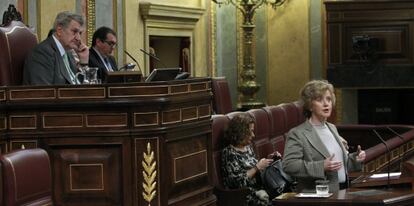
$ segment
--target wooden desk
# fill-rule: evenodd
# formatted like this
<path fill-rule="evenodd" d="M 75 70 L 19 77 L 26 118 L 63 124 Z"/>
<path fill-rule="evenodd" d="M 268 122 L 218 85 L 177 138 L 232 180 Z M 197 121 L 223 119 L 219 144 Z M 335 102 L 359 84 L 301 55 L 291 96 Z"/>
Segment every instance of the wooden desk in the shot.
<path fill-rule="evenodd" d="M 412 193 L 411 189 L 392 189 L 388 190 L 384 189 L 383 190 L 363 189 L 350 188 L 346 190 L 341 190 L 337 193 L 328 198 L 299 198 L 293 197 L 288 199 L 282 200 L 273 200 L 273 205 L 276 206 L 380 206 L 384 205 L 391 206 L 414 205 L 414 193 Z"/>
<path fill-rule="evenodd" d="M 0 152 L 9 152 L 16 149 L 40 147 L 47 150 L 51 159 L 53 180 L 53 189 L 55 205 L 93 206 L 98 205 L 136 206 L 193 205 L 215 205 L 215 197 L 212 192 L 211 175 L 212 167 L 211 140 L 211 84 L 209 78 L 198 78 L 178 81 L 128 84 L 84 85 L 0 87 Z M 145 185 L 149 186 L 147 191 L 143 189 Z"/>
<path fill-rule="evenodd" d="M 402 174 L 403 175 L 395 176 L 390 176 L 389 183 L 388 181 L 388 177 L 372 178 L 370 176 L 374 174 L 362 174 L 358 177 L 351 181 L 351 187 L 356 188 L 378 188 L 383 187 L 381 188 L 387 187 L 388 183 L 390 187 L 395 188 L 411 188 L 414 192 L 414 177 Z M 386 173 L 382 173 L 383 175 L 387 175 Z"/>

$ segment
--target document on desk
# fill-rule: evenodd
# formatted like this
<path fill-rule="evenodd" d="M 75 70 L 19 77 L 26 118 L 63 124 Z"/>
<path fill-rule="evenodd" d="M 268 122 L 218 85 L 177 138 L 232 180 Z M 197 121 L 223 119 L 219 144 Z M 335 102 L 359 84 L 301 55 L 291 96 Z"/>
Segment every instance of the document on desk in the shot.
<path fill-rule="evenodd" d="M 388 177 L 388 173 L 377 173 L 379 174 L 374 174 L 368 177 L 371 178 L 375 179 L 380 178 L 384 178 Z M 392 172 L 391 174 L 390 172 L 390 177 L 399 177 L 401 174 L 401 172 Z"/>

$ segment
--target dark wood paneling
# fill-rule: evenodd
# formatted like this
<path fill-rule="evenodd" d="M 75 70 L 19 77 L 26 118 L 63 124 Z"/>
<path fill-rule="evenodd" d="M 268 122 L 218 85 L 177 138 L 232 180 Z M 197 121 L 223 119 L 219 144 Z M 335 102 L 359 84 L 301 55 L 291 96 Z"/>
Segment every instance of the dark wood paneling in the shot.
<path fill-rule="evenodd" d="M 199 118 L 209 118 L 211 114 L 211 105 L 200 105 L 198 108 L 198 114 Z"/>
<path fill-rule="evenodd" d="M 26 115 L 22 114 L 23 115 L 10 115 L 9 118 L 9 124 L 10 122 L 9 128 L 12 129 L 35 129 L 37 128 L 36 119 L 36 115 L 29 115 L 31 114 Z"/>
<path fill-rule="evenodd" d="M 134 116 L 134 126 L 138 127 L 145 126 L 154 126 L 159 125 L 159 123 L 158 112 L 148 112 L 144 113 L 135 113 Z"/>
<path fill-rule="evenodd" d="M 162 124 L 169 124 L 181 122 L 181 111 L 178 109 L 174 109 L 176 110 L 171 110 L 163 112 L 162 115 Z"/>
<path fill-rule="evenodd" d="M 127 113 L 108 113 L 106 114 L 86 114 L 86 127 L 127 127 L 128 122 L 127 121 Z"/>
<path fill-rule="evenodd" d="M 205 150 L 200 150 L 202 151 L 198 151 L 180 156 L 174 158 L 173 166 L 174 170 L 174 184 L 184 181 L 200 176 L 207 175 L 207 151 Z M 191 169 L 190 167 L 189 169 L 188 165 L 192 165 Z"/>
<path fill-rule="evenodd" d="M 188 121 L 192 120 L 197 119 L 198 115 L 197 112 L 197 107 L 189 107 L 187 108 L 183 108 L 182 111 L 182 117 L 183 121 Z"/>
<path fill-rule="evenodd" d="M 367 35 L 378 40 L 378 47 L 376 51 L 381 64 L 413 64 L 412 56 L 412 52 L 410 51 L 409 36 L 411 25 L 409 22 L 392 22 L 386 24 L 378 23 L 376 26 L 369 23 L 347 24 L 343 26 L 344 41 L 346 44 L 343 49 L 344 53 L 343 58 L 345 64 L 355 64 L 359 63 L 359 58 L 353 50 L 352 37 L 358 36 Z"/>
<path fill-rule="evenodd" d="M 105 98 L 105 88 L 101 87 L 97 87 L 99 88 L 59 88 L 58 91 L 58 97 L 62 99 L 67 99 L 86 98 L 96 98 L 100 99 L 101 98 Z"/>
<path fill-rule="evenodd" d="M 0 101 L 4 101 L 6 99 L 5 92 L 4 90 L 0 90 Z"/>
<path fill-rule="evenodd" d="M 10 93 L 9 99 L 12 100 L 27 100 L 46 99 L 55 99 L 56 97 L 56 90 L 53 88 L 50 88 L 46 89 L 38 89 L 34 90 L 26 89 L 22 90 L 18 89 L 14 89 L 10 90 L 9 95 Z"/>
<path fill-rule="evenodd" d="M 122 97 L 131 97 L 155 95 L 167 95 L 169 92 L 169 87 L 167 86 L 161 86 L 153 88 L 149 87 L 110 87 L 109 90 L 109 97 L 115 97 L 113 98 Z"/>
<path fill-rule="evenodd" d="M 46 113 L 44 114 L 43 115 L 43 128 L 79 128 L 83 127 L 83 115 L 78 113 L 79 114 L 73 113 Z"/>
<path fill-rule="evenodd" d="M 364 88 L 368 87 L 372 88 L 389 87 L 412 87 L 414 80 L 412 69 L 414 66 L 414 1 L 400 0 L 396 0 L 332 1 L 328 0 L 324 1 L 326 9 L 327 47 L 327 59 L 328 63 L 327 74 L 327 79 L 337 87 L 350 88 Z M 366 52 L 355 51 L 353 47 L 354 42 L 353 38 L 357 36 L 365 36 L 371 38 L 377 45 L 375 49 L 374 45 L 367 56 Z"/>
<path fill-rule="evenodd" d="M 164 154 L 168 160 L 166 166 L 172 175 L 167 177 L 165 181 L 169 186 L 171 188 L 169 192 L 172 198 L 173 199 L 179 197 L 187 192 L 195 192 L 196 191 L 201 192 L 206 186 L 209 180 L 208 167 L 209 167 L 207 155 L 211 155 L 211 151 L 208 151 L 207 137 L 203 135 L 195 135 L 191 138 L 170 140 L 166 146 L 166 151 Z M 195 134 L 196 134 L 204 130 L 200 128 L 187 129 Z M 170 136 L 180 136 L 177 134 L 171 133 Z M 187 189 L 191 187 L 191 191 Z"/>
<path fill-rule="evenodd" d="M 13 98 L 2 100 L 0 107 L 0 130 L 0 152 L 16 149 L 40 147 L 47 150 L 51 158 L 55 205 L 91 206 L 114 205 L 136 206 L 147 205 L 162 206 L 171 205 L 216 205 L 211 182 L 211 153 L 208 145 L 211 134 L 211 103 L 210 78 L 200 78 L 169 82 L 78 86 L 68 85 L 62 86 L 6 87 L 4 96 Z"/>
<path fill-rule="evenodd" d="M 7 118 L 4 116 L 0 116 L 0 130 L 5 130 L 7 127 Z"/>
<path fill-rule="evenodd" d="M 341 48 L 341 40 L 340 42 L 341 36 L 341 26 L 338 24 L 332 24 L 328 26 L 328 34 L 329 54 L 329 64 L 338 64 L 342 62 L 341 59 L 341 50 L 334 48 Z"/>
<path fill-rule="evenodd" d="M 182 85 L 172 86 L 171 89 L 171 93 L 181 93 L 188 92 L 188 85 L 186 84 Z"/>
<path fill-rule="evenodd" d="M 8 152 L 7 147 L 7 142 L 3 140 L 1 140 L 0 143 L 0 154 L 4 154 Z"/>
<path fill-rule="evenodd" d="M 18 150 L 23 149 L 30 149 L 37 148 L 38 146 L 38 141 L 36 140 L 24 140 L 18 139 L 20 140 L 11 140 L 10 143 L 10 151 Z"/>
<path fill-rule="evenodd" d="M 122 192 L 123 185 L 122 176 L 123 171 L 122 164 L 122 145 L 103 141 L 99 144 L 89 144 L 85 142 L 78 142 L 71 140 L 71 144 L 62 142 L 61 144 L 55 143 L 50 146 L 51 160 L 54 170 L 54 194 L 57 206 L 65 204 L 70 205 L 123 205 Z"/>

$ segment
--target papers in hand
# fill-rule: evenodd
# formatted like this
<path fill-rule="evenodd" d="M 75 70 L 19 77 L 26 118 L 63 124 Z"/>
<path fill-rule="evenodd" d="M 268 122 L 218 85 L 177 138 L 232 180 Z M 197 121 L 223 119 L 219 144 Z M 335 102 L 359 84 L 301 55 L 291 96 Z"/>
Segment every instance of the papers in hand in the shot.
<path fill-rule="evenodd" d="M 374 179 L 378 178 L 384 178 L 388 177 L 388 173 L 380 173 L 378 174 L 374 174 L 369 177 Z M 401 172 L 392 172 L 391 174 L 390 172 L 390 177 L 397 177 L 401 175 Z"/>

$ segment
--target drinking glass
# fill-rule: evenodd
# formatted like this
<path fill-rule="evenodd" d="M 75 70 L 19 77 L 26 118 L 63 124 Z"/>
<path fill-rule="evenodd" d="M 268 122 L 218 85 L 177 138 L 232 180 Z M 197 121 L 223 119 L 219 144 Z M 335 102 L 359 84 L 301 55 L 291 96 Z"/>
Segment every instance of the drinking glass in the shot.
<path fill-rule="evenodd" d="M 316 189 L 316 194 L 319 195 L 328 195 L 329 193 L 329 180 L 317 180 L 315 181 Z"/>

